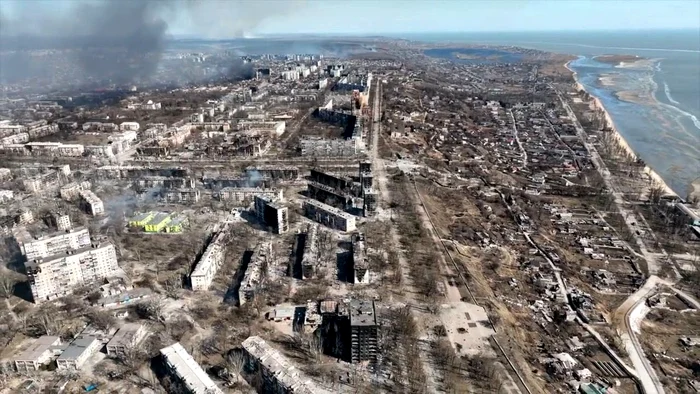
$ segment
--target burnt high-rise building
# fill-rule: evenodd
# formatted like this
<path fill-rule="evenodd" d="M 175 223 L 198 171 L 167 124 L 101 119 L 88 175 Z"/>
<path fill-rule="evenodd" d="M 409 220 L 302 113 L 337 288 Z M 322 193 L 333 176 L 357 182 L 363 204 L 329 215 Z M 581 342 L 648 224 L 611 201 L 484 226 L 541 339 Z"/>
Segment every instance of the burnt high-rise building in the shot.
<path fill-rule="evenodd" d="M 254 198 L 255 212 L 258 219 L 266 225 L 272 227 L 273 231 L 278 234 L 286 233 L 289 229 L 288 218 L 288 208 L 281 205 L 280 202 L 269 197 L 256 195 Z"/>
<path fill-rule="evenodd" d="M 376 362 L 378 347 L 378 326 L 376 317 L 374 301 L 358 300 L 351 300 L 349 304 L 350 326 L 350 342 L 351 348 L 350 354 L 352 363 L 367 362 Z"/>

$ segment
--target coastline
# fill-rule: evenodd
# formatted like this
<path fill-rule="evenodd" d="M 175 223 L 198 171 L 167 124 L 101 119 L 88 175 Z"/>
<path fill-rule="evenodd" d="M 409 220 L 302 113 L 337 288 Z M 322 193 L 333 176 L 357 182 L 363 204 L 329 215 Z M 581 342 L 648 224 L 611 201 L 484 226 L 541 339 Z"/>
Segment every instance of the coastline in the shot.
<path fill-rule="evenodd" d="M 570 66 L 571 60 L 565 63 L 565 68 L 571 72 L 577 89 L 582 90 L 589 94 L 593 99 L 593 107 L 602 111 L 606 122 L 606 126 L 610 129 L 620 145 L 629 155 L 635 159 L 639 159 L 639 157 L 618 130 L 611 116 L 598 97 L 592 94 L 579 82 L 576 71 L 573 70 Z M 643 172 L 649 176 L 650 180 L 660 185 L 665 190 L 664 195 L 679 197 L 677 193 L 671 188 L 668 185 L 656 171 L 648 165 L 645 165 Z"/>

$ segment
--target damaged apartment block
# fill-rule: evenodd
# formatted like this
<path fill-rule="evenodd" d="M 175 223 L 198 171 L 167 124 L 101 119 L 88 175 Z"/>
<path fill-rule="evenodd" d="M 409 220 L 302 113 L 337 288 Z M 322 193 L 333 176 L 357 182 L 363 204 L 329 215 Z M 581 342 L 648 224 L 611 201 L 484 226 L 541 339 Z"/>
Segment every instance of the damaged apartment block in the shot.
<path fill-rule="evenodd" d="M 266 226 L 271 227 L 273 232 L 280 234 L 286 233 L 289 229 L 288 212 L 288 208 L 281 205 L 281 201 L 278 199 L 273 199 L 269 197 L 256 195 L 254 198 L 254 205 L 257 218 Z"/>
<path fill-rule="evenodd" d="M 305 216 L 331 228 L 346 232 L 354 231 L 356 227 L 355 217 L 334 207 L 312 200 L 308 199 L 303 202 L 303 208 Z"/>
<path fill-rule="evenodd" d="M 350 342 L 351 346 L 351 360 L 353 363 L 366 362 L 376 362 L 378 347 L 378 327 L 375 310 L 375 306 L 373 301 L 357 300 L 351 300 L 348 306 L 350 318 L 351 338 Z"/>
<path fill-rule="evenodd" d="M 353 266 L 354 278 L 353 282 L 356 284 L 366 284 L 370 283 L 370 278 L 371 274 L 369 268 L 369 263 L 365 249 L 365 235 L 362 233 L 354 233 L 352 236 L 352 248 Z"/>
<path fill-rule="evenodd" d="M 208 245 L 190 276 L 191 285 L 193 291 L 198 291 L 207 290 L 211 284 L 218 270 L 224 261 L 225 253 L 225 244 L 228 238 L 228 226 L 224 226 L 222 230 L 215 234 Z"/>
<path fill-rule="evenodd" d="M 250 262 L 247 267 L 239 288 L 239 305 L 242 305 L 253 300 L 265 281 L 267 276 L 268 261 L 271 256 L 271 243 L 263 243 L 259 245 L 251 258 Z"/>

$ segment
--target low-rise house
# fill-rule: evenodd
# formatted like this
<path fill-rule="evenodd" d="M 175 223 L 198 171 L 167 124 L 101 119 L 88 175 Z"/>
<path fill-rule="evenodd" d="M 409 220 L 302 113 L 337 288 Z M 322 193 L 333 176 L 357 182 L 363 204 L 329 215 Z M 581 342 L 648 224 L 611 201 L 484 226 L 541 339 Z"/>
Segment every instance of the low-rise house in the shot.
<path fill-rule="evenodd" d="M 60 347 L 62 343 L 60 337 L 54 336 L 43 336 L 31 342 L 31 344 L 12 359 L 18 372 L 38 371 L 41 366 L 49 363 L 53 357 L 58 356 L 61 352 Z"/>
<path fill-rule="evenodd" d="M 99 351 L 103 344 L 96 338 L 88 336 L 80 336 L 71 343 L 56 361 L 58 370 L 79 370 L 92 355 Z"/>
<path fill-rule="evenodd" d="M 143 325 L 134 323 L 126 324 L 119 329 L 119 330 L 106 345 L 106 350 L 108 355 L 114 357 L 122 356 L 134 348 L 144 339 L 147 334 L 147 331 Z"/>

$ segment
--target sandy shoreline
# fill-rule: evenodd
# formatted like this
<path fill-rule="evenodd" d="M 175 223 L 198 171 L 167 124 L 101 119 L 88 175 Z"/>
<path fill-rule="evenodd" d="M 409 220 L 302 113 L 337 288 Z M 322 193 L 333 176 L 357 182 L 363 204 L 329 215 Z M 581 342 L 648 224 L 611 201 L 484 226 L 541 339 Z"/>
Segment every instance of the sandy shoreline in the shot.
<path fill-rule="evenodd" d="M 609 113 L 605 108 L 599 98 L 588 92 L 582 84 L 578 81 L 577 74 L 574 70 L 569 67 L 570 61 L 565 64 L 565 68 L 571 72 L 576 84 L 577 89 L 585 91 L 593 98 L 595 108 L 601 110 L 604 114 L 607 127 L 612 130 L 614 136 L 625 151 L 634 158 L 638 160 L 638 156 L 630 146 L 623 136 L 618 131 Z M 673 196 L 678 196 L 666 183 L 659 174 L 650 167 L 646 165 L 643 171 L 645 173 L 656 183 L 663 187 L 666 195 Z"/>

